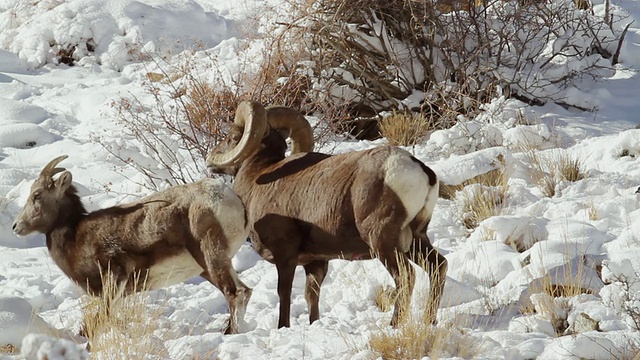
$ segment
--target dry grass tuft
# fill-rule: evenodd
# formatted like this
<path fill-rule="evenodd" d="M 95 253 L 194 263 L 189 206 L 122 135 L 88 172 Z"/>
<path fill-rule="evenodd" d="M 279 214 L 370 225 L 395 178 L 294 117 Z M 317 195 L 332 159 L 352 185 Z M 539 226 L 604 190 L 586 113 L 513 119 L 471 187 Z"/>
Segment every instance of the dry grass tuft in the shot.
<path fill-rule="evenodd" d="M 162 312 L 160 308 L 153 309 L 148 306 L 143 293 L 137 293 L 121 298 L 118 287 L 112 276 L 104 275 L 103 280 L 103 294 L 99 296 L 88 296 L 83 308 L 84 335 L 88 338 L 91 352 L 95 354 L 99 353 L 99 358 L 105 360 L 114 359 L 135 359 L 166 358 L 168 354 L 156 332 L 160 329 L 158 320 Z M 142 291 L 146 289 L 145 281 L 139 280 L 133 287 Z"/>
<path fill-rule="evenodd" d="M 147 72 L 146 75 L 147 79 L 151 82 L 157 82 L 161 81 L 166 78 L 165 74 L 161 73 L 153 72 Z"/>
<path fill-rule="evenodd" d="M 426 322 L 423 318 L 405 314 L 401 323 L 396 329 L 387 328 L 373 334 L 369 340 L 369 349 L 384 359 L 420 359 L 427 356 L 434 360 L 446 354 L 468 359 L 473 358 L 476 350 L 471 339 L 463 336 L 455 326 L 437 327 Z"/>
<path fill-rule="evenodd" d="M 584 178 L 583 163 L 581 159 L 573 157 L 566 153 L 564 153 L 554 159 L 550 160 L 556 165 L 552 165 L 552 166 L 563 180 L 571 182 L 575 182 L 580 180 Z"/>
<path fill-rule="evenodd" d="M 508 185 L 508 177 L 503 169 L 498 169 L 478 176 L 466 182 L 469 185 L 465 186 L 463 196 L 461 196 L 461 208 L 464 226 L 468 229 L 476 229 L 482 221 L 499 214 L 505 206 L 507 197 Z"/>
<path fill-rule="evenodd" d="M 405 322 L 398 329 L 387 332 L 382 332 L 372 335 L 369 344 L 372 350 L 384 359 L 419 359 L 425 356 L 436 358 L 443 352 L 443 348 L 448 338 L 448 330 L 440 328 L 432 328 L 428 325 L 417 322 Z"/>
<path fill-rule="evenodd" d="M 502 199 L 501 195 L 494 193 L 491 188 L 489 188 L 482 186 L 475 186 L 467 191 L 467 195 L 463 201 L 463 224 L 468 229 L 476 229 L 482 221 L 498 214 L 501 208 L 502 203 Z"/>
<path fill-rule="evenodd" d="M 14 345 L 8 344 L 4 345 L 0 345 L 0 353 L 8 354 L 12 354 L 17 353 L 18 349 Z"/>
<path fill-rule="evenodd" d="M 420 142 L 429 132 L 437 127 L 437 122 L 432 118 L 428 118 L 420 114 L 404 113 L 394 113 L 393 115 L 382 118 L 379 122 L 379 126 L 380 134 L 387 139 L 390 145 L 397 146 L 413 146 Z"/>
<path fill-rule="evenodd" d="M 599 214 L 598 216 L 598 211 L 593 200 L 594 199 L 591 199 L 588 205 L 588 216 L 589 220 L 594 221 L 596 221 L 600 219 Z"/>
<path fill-rule="evenodd" d="M 583 179 L 585 175 L 583 169 L 583 161 L 579 158 L 575 157 L 564 151 L 541 157 L 537 154 L 535 150 L 528 150 L 527 157 L 530 163 L 532 179 L 536 182 L 545 196 L 551 197 L 555 196 L 558 183 L 562 181 L 575 182 Z"/>
<path fill-rule="evenodd" d="M 525 306 L 521 309 L 521 313 L 537 313 L 550 321 L 558 335 L 566 335 L 568 328 L 567 316 L 571 307 L 569 299 L 584 294 L 594 294 L 593 290 L 580 286 L 585 278 L 586 265 L 584 258 L 580 258 L 577 262 L 573 260 L 568 262 L 563 266 L 563 270 L 556 269 L 556 274 L 548 273 L 541 278 L 533 282 L 529 286 L 529 290 L 532 300 L 537 293 L 535 303 Z M 557 277 L 558 273 L 564 274 L 564 277 Z M 574 269 L 574 262 L 577 266 Z"/>
<path fill-rule="evenodd" d="M 381 286 L 376 290 L 375 301 L 376 305 L 381 311 L 386 312 L 392 309 L 396 299 L 397 293 L 394 288 L 387 286 Z"/>
<path fill-rule="evenodd" d="M 369 340 L 369 348 L 383 359 L 418 359 L 428 356 L 434 360 L 445 354 L 449 354 L 464 358 L 472 358 L 475 352 L 473 344 L 470 339 L 461 334 L 454 326 L 439 327 L 432 325 L 429 319 L 430 313 L 430 304 L 425 304 L 419 314 L 411 311 L 411 295 L 402 290 L 398 291 L 394 289 L 382 288 L 377 292 L 376 303 L 383 311 L 392 310 L 397 297 L 400 296 L 401 307 L 400 318 L 400 323 L 396 329 L 386 328 L 373 334 Z M 407 277 L 407 268 L 404 258 L 398 257 L 401 281 L 397 288 L 408 289 Z M 427 267 L 424 259 L 418 259 L 418 266 L 423 269 Z"/>
<path fill-rule="evenodd" d="M 457 192 L 472 184 L 481 184 L 493 187 L 502 186 L 506 187 L 509 179 L 505 168 L 498 168 L 488 172 L 478 175 L 459 184 L 453 185 L 440 183 L 439 196 L 446 199 L 453 199 L 456 195 Z M 502 163 L 503 159 L 497 159 Z"/>

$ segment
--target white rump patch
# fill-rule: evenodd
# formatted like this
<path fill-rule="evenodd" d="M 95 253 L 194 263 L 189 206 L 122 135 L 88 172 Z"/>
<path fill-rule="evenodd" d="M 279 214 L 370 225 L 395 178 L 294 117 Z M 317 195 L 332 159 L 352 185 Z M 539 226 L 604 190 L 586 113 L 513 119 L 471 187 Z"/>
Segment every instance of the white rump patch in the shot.
<path fill-rule="evenodd" d="M 177 255 L 165 259 L 151 267 L 148 274 L 147 285 L 149 286 L 149 290 L 156 289 L 179 283 L 201 274 L 204 270 L 195 260 L 187 250 L 184 250 Z"/>
<path fill-rule="evenodd" d="M 410 220 L 414 218 L 421 209 L 426 206 L 427 196 L 431 188 L 428 175 L 424 172 L 420 165 L 411 159 L 409 153 L 397 151 L 391 154 L 388 158 L 385 164 L 385 184 L 394 191 L 404 205 L 409 216 L 404 225 L 406 226 Z"/>

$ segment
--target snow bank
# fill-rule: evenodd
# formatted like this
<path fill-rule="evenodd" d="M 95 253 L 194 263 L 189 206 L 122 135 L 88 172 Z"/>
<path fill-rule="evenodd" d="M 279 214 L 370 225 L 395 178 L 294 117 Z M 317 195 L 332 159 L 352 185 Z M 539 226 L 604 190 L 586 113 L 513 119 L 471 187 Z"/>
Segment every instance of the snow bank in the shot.
<path fill-rule="evenodd" d="M 111 68 L 120 69 L 129 61 L 138 60 L 157 54 L 163 56 L 174 54 L 201 44 L 206 48 L 213 47 L 227 36 L 227 23 L 217 13 L 205 11 L 198 3 L 192 0 L 176 2 L 167 0 L 126 2 L 115 0 L 75 0 L 71 1 L 47 0 L 27 6 L 21 1 L 10 1 L 0 5 L 0 46 L 17 54 L 31 68 L 37 68 L 47 63 L 57 63 L 84 60 L 85 63 L 96 62 Z"/>
<path fill-rule="evenodd" d="M 20 297 L 0 296 L 0 345 L 10 344 L 19 348 L 25 336 L 30 333 L 35 333 L 53 335 L 59 335 L 61 332 L 54 328 L 43 320 L 40 316 L 34 313 L 34 309 L 29 302 Z"/>
<path fill-rule="evenodd" d="M 88 350 L 70 340 L 57 338 L 44 335 L 30 334 L 23 338 L 21 355 L 28 360 L 87 360 L 89 357 Z"/>

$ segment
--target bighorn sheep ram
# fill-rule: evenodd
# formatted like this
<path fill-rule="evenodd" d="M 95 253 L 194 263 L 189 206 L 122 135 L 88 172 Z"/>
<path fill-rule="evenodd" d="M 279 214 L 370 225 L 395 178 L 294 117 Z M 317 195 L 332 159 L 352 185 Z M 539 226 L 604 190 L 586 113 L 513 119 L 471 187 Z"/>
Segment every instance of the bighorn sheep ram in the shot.
<path fill-rule="evenodd" d="M 246 206 L 253 245 L 259 254 L 277 266 L 280 306 L 278 327 L 289 327 L 291 292 L 296 265 L 302 265 L 306 273 L 305 295 L 309 308 L 310 323 L 320 318 L 318 305 L 320 286 L 327 272 L 329 259 L 343 258 L 350 260 L 378 257 L 391 274 L 400 293 L 392 318 L 392 326 L 399 323 L 403 296 L 411 296 L 415 275 L 407 259 L 417 262 L 421 258 L 425 260 L 430 278 L 429 304 L 425 314 L 427 321 L 435 322 L 446 274 L 446 259 L 433 248 L 426 233 L 438 195 L 439 182 L 433 171 L 407 152 L 396 147 L 384 146 L 367 150 L 334 155 L 310 152 L 313 148 L 312 128 L 301 113 L 286 107 L 265 108 L 259 103 L 246 101 L 239 105 L 230 134 L 208 154 L 207 163 L 211 172 L 235 175 L 233 187 Z M 287 136 L 292 140 L 292 155 L 285 157 Z M 407 286 L 402 286 L 401 274 L 408 274 Z"/>
<path fill-rule="evenodd" d="M 252 292 L 238 277 L 230 261 L 248 235 L 245 209 L 239 197 L 219 180 L 207 179 L 194 183 L 172 187 L 149 196 L 137 202 L 87 213 L 72 182 L 71 173 L 55 166 L 68 156 L 59 156 L 46 165 L 31 187 L 27 202 L 13 223 L 13 231 L 21 237 L 35 232 L 45 234 L 47 247 L 53 259 L 65 274 L 91 295 L 99 295 L 102 291 L 102 272 L 108 269 L 116 282 L 119 296 L 140 290 L 134 285 L 136 277 L 146 280 L 147 289 L 153 289 L 170 285 L 200 275 L 222 291 L 230 307 L 229 333 L 236 333 Z M 60 176 L 54 180 L 54 175 L 61 172 Z"/>

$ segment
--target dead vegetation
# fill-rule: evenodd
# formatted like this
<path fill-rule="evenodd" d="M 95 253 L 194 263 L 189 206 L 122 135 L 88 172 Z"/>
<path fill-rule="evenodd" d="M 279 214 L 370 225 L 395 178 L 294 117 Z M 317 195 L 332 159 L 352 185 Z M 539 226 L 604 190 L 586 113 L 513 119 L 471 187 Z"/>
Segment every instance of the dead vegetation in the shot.
<path fill-rule="evenodd" d="M 14 345 L 8 344 L 4 344 L 6 345 L 0 345 L 0 353 L 8 354 L 12 354 L 17 353 L 18 349 Z"/>
<path fill-rule="evenodd" d="M 378 122 L 381 136 L 387 139 L 390 145 L 397 146 L 412 146 L 417 144 L 423 140 L 430 132 L 437 128 L 438 124 L 434 118 L 428 119 L 420 114 L 404 113 L 394 113 L 391 115 L 383 118 Z"/>
<path fill-rule="evenodd" d="M 383 359 L 420 359 L 426 356 L 436 359 L 444 355 L 449 355 L 468 359 L 473 358 L 476 350 L 471 340 L 463 335 L 455 326 L 434 326 L 425 315 L 430 311 L 420 312 L 420 316 L 410 310 L 411 297 L 405 296 L 400 300 L 403 302 L 402 309 L 408 309 L 400 314 L 401 322 L 395 329 L 389 328 L 380 329 L 371 336 L 368 345 L 371 350 Z M 394 288 L 382 287 L 376 293 L 376 304 L 383 311 L 391 311 L 395 300 L 399 293 Z M 426 264 L 422 258 L 417 264 L 420 268 L 425 269 Z M 403 288 L 409 284 L 401 283 L 398 287 Z M 400 269 L 407 269 L 403 265 Z M 402 279 L 409 278 L 402 275 Z"/>
<path fill-rule="evenodd" d="M 147 303 L 145 293 L 137 293 L 123 298 L 119 293 L 118 285 L 112 276 L 103 275 L 103 293 L 99 296 L 87 296 L 82 309 L 83 319 L 83 326 L 82 333 L 88 339 L 90 351 L 95 354 L 99 354 L 100 359 L 147 359 L 151 357 L 166 358 L 168 354 L 162 343 L 162 339 L 157 336 L 161 326 L 159 320 L 163 312 L 162 306 L 156 306 Z M 146 287 L 146 282 L 142 279 L 138 278 L 134 287 L 143 291 Z"/>
<path fill-rule="evenodd" d="M 576 157 L 565 151 L 561 150 L 543 155 L 539 155 L 538 151 L 532 149 L 526 152 L 526 157 L 530 166 L 530 171 L 533 181 L 537 184 L 544 195 L 548 197 L 552 197 L 556 195 L 557 187 L 560 182 L 575 182 L 583 179 L 585 175 L 583 162 L 580 158 Z"/>
<path fill-rule="evenodd" d="M 127 96 L 113 103 L 117 120 L 128 129 L 126 136 L 138 139 L 140 149 L 123 149 L 116 143 L 104 145 L 112 154 L 141 172 L 146 180 L 141 185 L 154 189 L 170 184 L 191 182 L 205 174 L 204 157 L 228 129 L 238 102 L 250 99 L 269 105 L 288 106 L 319 118 L 314 132 L 317 145 L 337 134 L 360 139 L 375 139 L 384 135 L 394 144 L 409 146 L 418 142 L 431 130 L 451 127 L 462 118 L 469 119 L 480 113 L 484 104 L 497 96 L 514 97 L 531 104 L 564 101 L 563 89 L 573 86 L 574 80 L 588 76 L 597 77 L 602 63 L 580 62 L 586 56 L 594 53 L 611 62 L 615 54 L 605 51 L 611 42 L 621 42 L 622 34 L 615 30 L 611 18 L 603 19 L 577 9 L 573 3 L 522 2 L 517 6 L 506 6 L 502 0 L 439 1 L 437 6 L 411 1 L 322 0 L 318 2 L 288 2 L 290 20 L 284 23 L 271 16 L 267 9 L 246 25 L 248 40 L 239 42 L 237 52 L 244 53 L 256 36 L 248 30 L 271 23 L 262 39 L 262 60 L 238 57 L 236 73 L 230 74 L 220 68 L 218 54 L 206 49 L 193 49 L 192 54 L 172 63 L 156 58 L 144 84 L 153 102 Z M 550 53 L 544 52 L 546 45 L 541 34 L 553 38 L 564 32 L 574 34 Z M 582 66 L 570 75 L 557 70 L 556 58 Z M 508 78 L 489 70 L 501 67 L 517 70 Z M 585 36 L 592 40 L 590 49 L 581 48 Z M 393 116 L 382 119 L 384 112 L 396 112 Z M 558 74 L 559 78 L 545 78 L 549 74 Z M 541 66 L 532 68 L 533 59 Z"/>

